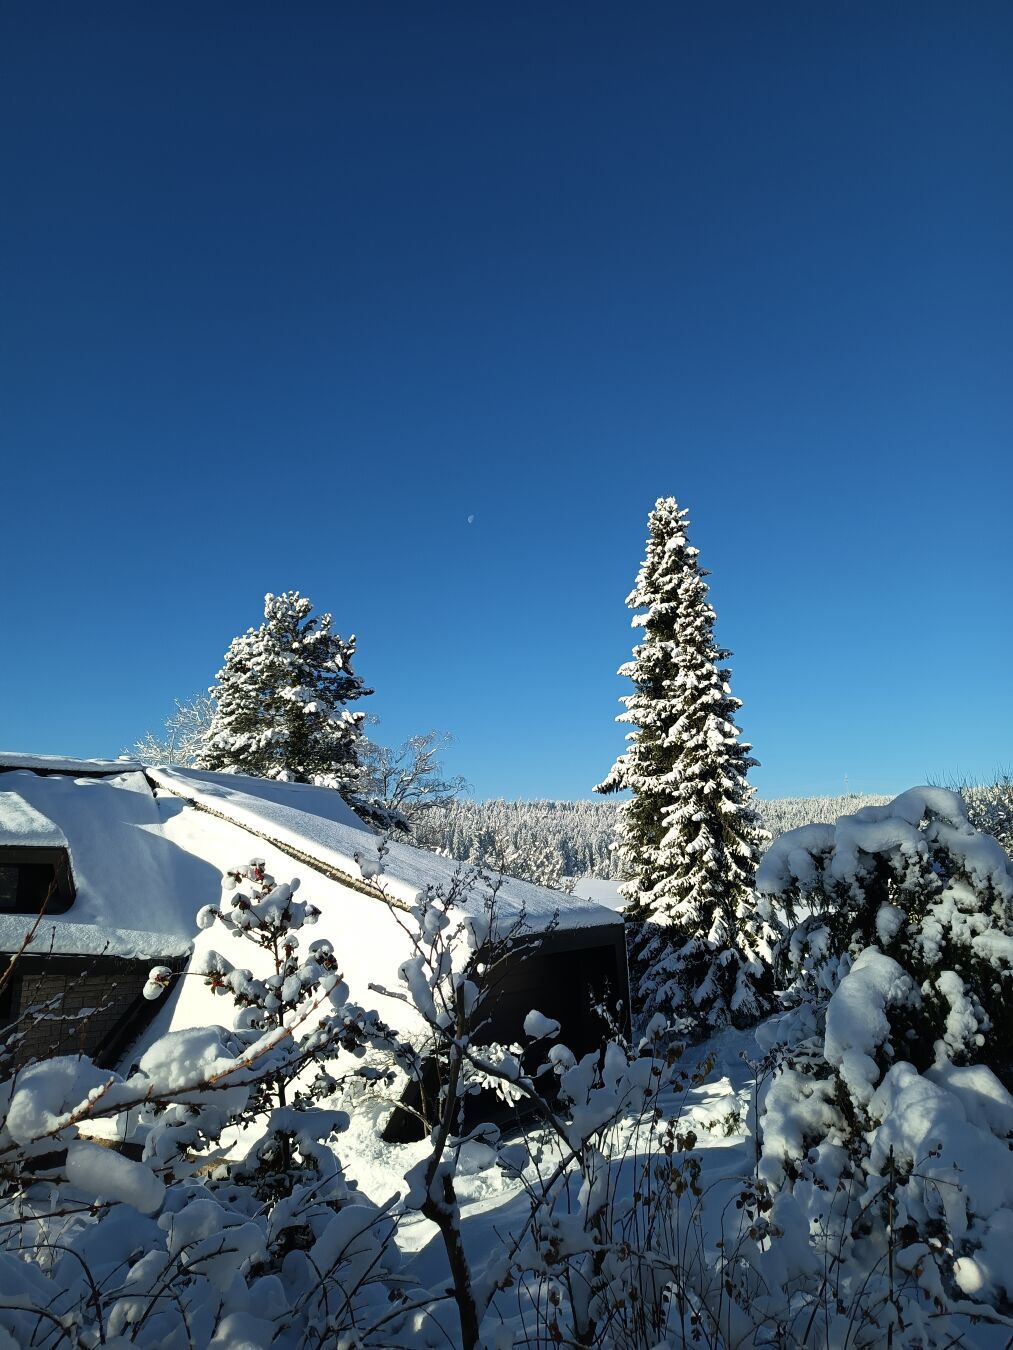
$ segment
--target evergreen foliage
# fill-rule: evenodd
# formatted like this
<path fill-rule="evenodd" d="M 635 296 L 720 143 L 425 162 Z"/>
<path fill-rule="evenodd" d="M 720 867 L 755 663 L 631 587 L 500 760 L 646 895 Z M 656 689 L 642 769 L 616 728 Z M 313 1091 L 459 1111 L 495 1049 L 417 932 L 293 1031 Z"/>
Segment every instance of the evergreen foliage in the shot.
<path fill-rule="evenodd" d="M 412 822 L 415 841 L 462 861 L 493 865 L 500 852 L 520 854 L 525 869 L 536 854 L 554 854 L 563 878 L 591 877 L 606 880 L 620 880 L 623 876 L 618 847 L 617 826 L 620 803 L 613 800 L 473 800 L 462 798 L 427 806 Z M 889 797 L 855 793 L 836 797 L 803 797 L 753 801 L 762 829 L 773 838 L 798 826 L 816 822 L 829 823 L 866 805 L 883 805 Z M 991 800 L 992 789 L 981 789 L 982 800 Z M 532 879 L 526 869 L 515 874 Z"/>
<path fill-rule="evenodd" d="M 200 768 L 333 786 L 354 804 L 363 777 L 360 765 L 363 713 L 349 710 L 347 704 L 371 692 L 352 671 L 351 661 L 355 651 L 355 636 L 346 640 L 331 631 L 332 616 L 328 613 L 312 618 L 312 601 L 294 591 L 265 597 L 265 622 L 232 640 L 212 693 L 217 705 L 198 762 Z"/>
<path fill-rule="evenodd" d="M 616 804 L 602 801 L 480 801 L 461 799 L 428 808 L 413 826 L 416 841 L 461 861 L 492 866 L 500 853 L 519 855 L 525 869 L 514 874 L 530 879 L 527 860 L 552 855 L 552 870 L 571 878 L 589 876 L 605 879 L 617 877 L 618 861 L 614 853 Z"/>
<path fill-rule="evenodd" d="M 698 557 L 687 536 L 688 515 L 673 498 L 659 499 L 650 515 L 646 556 L 627 604 L 637 612 L 632 623 L 644 629 L 644 638 L 620 672 L 635 684 L 618 720 L 634 726 L 627 748 L 597 791 L 632 790 L 632 798 L 620 807 L 620 851 L 628 881 L 623 888 L 630 918 L 642 926 L 633 951 L 638 990 L 645 1014 L 659 1011 L 689 1019 L 696 1027 L 748 1021 L 761 1013 L 768 996 L 762 968 L 745 950 L 743 929 L 751 904 L 752 880 L 764 840 L 745 775 L 754 761 L 733 720 L 741 703 L 731 695 L 724 662 L 730 654 L 714 642 L 714 613 Z"/>
<path fill-rule="evenodd" d="M 335 1086 L 327 1065 L 341 1049 L 354 1051 L 358 1044 L 351 1020 L 334 1016 L 347 1002 L 348 988 L 342 983 L 332 945 L 325 938 L 309 944 L 308 955 L 299 951 L 302 928 L 317 924 L 319 909 L 296 898 L 298 882 L 278 884 L 266 873 L 264 859 L 252 859 L 247 865 L 228 870 L 222 883 L 228 899 L 218 906 L 206 906 L 197 913 L 197 925 L 205 930 L 216 925 L 266 951 L 272 968 L 266 978 L 258 978 L 213 949 L 205 955 L 205 981 L 217 994 L 230 996 L 238 1010 L 234 1027 L 239 1042 L 252 1048 L 266 1035 L 284 1034 L 290 1026 L 308 1025 L 297 1058 L 280 1063 L 277 1072 L 259 1077 L 251 1089 L 248 1108 L 265 1125 L 264 1134 L 243 1160 L 230 1167 L 228 1181 L 250 1184 L 260 1200 L 282 1199 L 301 1184 L 320 1186 L 321 1152 L 315 1141 L 307 1142 L 301 1125 L 311 1120 L 317 1098 Z"/>
<path fill-rule="evenodd" d="M 1013 858 L 1013 777 L 1008 772 L 999 774 L 992 784 L 964 784 L 959 789 L 967 808 L 969 820 L 975 827 L 997 839 L 1008 854 Z"/>

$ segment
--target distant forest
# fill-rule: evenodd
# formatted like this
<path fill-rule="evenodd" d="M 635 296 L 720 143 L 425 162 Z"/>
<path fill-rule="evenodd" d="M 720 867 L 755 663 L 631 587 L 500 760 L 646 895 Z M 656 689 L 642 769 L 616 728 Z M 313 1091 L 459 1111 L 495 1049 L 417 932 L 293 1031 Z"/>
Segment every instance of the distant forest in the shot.
<path fill-rule="evenodd" d="M 611 801 L 474 801 L 462 799 L 426 809 L 413 824 L 417 842 L 466 862 L 492 866 L 546 885 L 560 885 L 568 878 L 592 877 L 620 880 L 615 854 L 617 802 Z M 771 838 L 802 825 L 819 822 L 830 823 L 867 805 L 884 805 L 890 797 L 855 793 L 833 797 L 802 797 L 755 801 L 754 805 Z M 1013 780 L 1006 776 L 992 785 L 962 787 L 974 825 L 998 837 L 1008 851 L 1013 851 Z"/>

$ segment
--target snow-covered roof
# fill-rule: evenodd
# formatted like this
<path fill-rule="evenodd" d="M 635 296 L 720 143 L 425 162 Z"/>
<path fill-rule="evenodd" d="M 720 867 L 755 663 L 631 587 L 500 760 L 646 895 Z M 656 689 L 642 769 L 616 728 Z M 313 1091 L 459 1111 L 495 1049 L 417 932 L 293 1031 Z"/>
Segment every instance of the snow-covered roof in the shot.
<path fill-rule="evenodd" d="M 354 1001 L 375 1008 L 400 1031 L 410 1030 L 419 1019 L 409 1006 L 384 999 L 377 988 L 399 989 L 398 967 L 415 955 L 407 931 L 412 923 L 384 900 L 410 905 L 425 886 L 452 890 L 459 911 L 483 914 L 490 886 L 456 861 L 391 839 L 380 872 L 376 869 L 382 837 L 353 814 L 333 789 L 182 769 L 148 767 L 166 835 L 185 852 L 210 863 L 218 879 L 223 869 L 241 866 L 255 857 L 264 859 L 267 870 L 278 882 L 299 881 L 302 896 L 321 911 L 313 937 L 330 939 Z M 562 943 L 622 945 L 622 916 L 591 899 L 568 896 L 515 878 L 491 879 L 500 883 L 494 908 L 499 927 L 508 929 L 522 914 L 527 931 L 544 931 L 553 922 Z M 221 1021 L 223 1005 L 201 978 L 180 980 L 157 1014 L 150 1033 Z M 236 964 L 253 966 L 258 953 L 217 924 L 196 934 L 193 970 L 200 971 L 211 950 L 220 951 Z M 218 884 L 194 898 L 194 906 L 221 901 Z M 461 880 L 471 883 L 462 894 Z"/>
<path fill-rule="evenodd" d="M 358 831 L 372 832 L 335 790 L 300 783 L 253 778 L 244 775 L 212 772 L 187 768 L 150 766 L 146 771 L 153 781 L 195 801 L 199 795 L 205 803 L 230 804 L 229 816 L 234 818 L 246 813 L 251 824 L 259 828 L 277 823 L 282 827 L 301 820 L 303 829 L 312 829 L 311 820 L 336 823 Z"/>
<path fill-rule="evenodd" d="M 68 842 L 63 832 L 57 824 L 39 811 L 17 792 L 4 790 L 4 778 L 0 777 L 0 846 L 68 848 Z"/>
<path fill-rule="evenodd" d="M 128 957 L 169 956 L 184 953 L 192 941 L 194 898 L 216 890 L 220 874 L 178 848 L 165 835 L 151 788 L 141 772 L 131 770 L 106 776 L 72 777 L 62 771 L 50 774 L 17 767 L 0 773 L 0 845 L 27 847 L 59 847 L 68 849 L 76 896 L 67 913 L 44 916 L 29 951 L 57 954 L 104 953 Z M 24 913 L 0 913 L 0 951 L 17 951 L 33 919 Z"/>
<path fill-rule="evenodd" d="M 30 769 L 42 773 L 69 773 L 81 775 L 113 775 L 129 771 L 140 771 L 144 766 L 126 755 L 115 760 L 103 759 L 83 759 L 60 756 L 39 755 L 0 750 L 0 770 L 14 768 Z"/>
<path fill-rule="evenodd" d="M 73 761 L 23 756 L 32 766 L 0 769 L 0 843 L 67 848 L 77 895 L 67 912 L 44 916 L 28 951 L 56 955 L 110 955 L 139 959 L 169 958 L 194 948 L 193 978 L 179 980 L 148 1031 L 218 1023 L 222 1005 L 199 975 L 212 948 L 244 965 L 258 954 L 217 926 L 199 932 L 196 911 L 221 901 L 223 871 L 260 856 L 278 881 L 298 881 L 320 913 L 316 935 L 332 941 L 353 998 L 368 1007 L 380 1002 L 383 1015 L 407 1032 L 419 1020 L 409 1006 L 385 1000 L 379 989 L 399 989 L 398 968 L 414 954 L 405 916 L 396 912 L 430 886 L 452 893 L 459 910 L 484 918 L 491 887 L 496 887 L 495 922 L 502 931 L 521 918 L 528 932 L 558 931 L 582 945 L 621 945 L 622 917 L 590 898 L 572 897 L 513 878 L 479 875 L 452 860 L 382 836 L 360 820 L 333 789 L 182 769 L 120 766 L 116 772 L 95 772 L 93 761 L 79 774 L 69 767 Z M 0 914 L 0 951 L 17 951 L 34 920 L 30 914 Z"/>
<path fill-rule="evenodd" d="M 260 837 L 317 862 L 359 884 L 375 879 L 392 899 L 411 905 L 424 887 L 435 886 L 450 890 L 461 877 L 461 863 L 395 839 L 388 841 L 381 865 L 379 854 L 382 838 L 356 816 L 333 789 L 183 769 L 148 768 L 148 777 L 164 789 L 217 814 Z M 497 887 L 496 907 L 502 921 L 509 921 L 523 910 L 527 926 L 536 931 L 552 922 L 559 930 L 622 925 L 621 916 L 594 900 L 566 894 L 511 877 L 491 874 Z M 489 892 L 488 886 L 474 885 L 469 896 L 462 897 L 463 907 L 481 906 Z"/>
<path fill-rule="evenodd" d="M 387 842 L 381 865 L 382 836 L 361 821 L 333 789 L 166 767 L 84 776 L 54 769 L 51 762 L 0 772 L 0 842 L 67 847 L 76 889 L 76 900 L 64 914 L 46 915 L 29 950 L 57 954 L 105 953 L 138 959 L 175 956 L 195 945 L 198 971 L 208 949 L 229 937 L 217 927 L 198 934 L 195 915 L 201 907 L 220 902 L 223 871 L 261 856 L 278 881 L 298 880 L 321 913 L 317 935 L 332 940 L 354 997 L 368 1006 L 378 985 L 397 987 L 399 966 L 413 954 L 404 926 L 387 900 L 406 907 L 429 885 L 451 892 L 463 913 L 483 914 L 493 885 L 497 926 L 508 928 L 521 917 L 527 930 L 580 934 L 580 945 L 617 942 L 623 917 L 590 898 L 573 897 L 512 878 L 476 874 L 459 863 L 395 839 Z M 200 978 L 182 980 L 158 1016 L 160 1026 L 200 1025 L 219 1021 L 221 1008 Z M 33 919 L 27 914 L 4 914 L 0 916 L 0 950 L 17 950 Z M 235 951 L 235 960 L 250 961 L 249 952 Z"/>

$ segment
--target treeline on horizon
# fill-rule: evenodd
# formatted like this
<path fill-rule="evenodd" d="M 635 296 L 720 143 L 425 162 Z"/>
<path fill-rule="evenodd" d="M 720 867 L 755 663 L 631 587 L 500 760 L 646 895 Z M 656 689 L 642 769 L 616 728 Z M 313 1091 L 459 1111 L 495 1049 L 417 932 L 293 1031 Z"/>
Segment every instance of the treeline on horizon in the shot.
<path fill-rule="evenodd" d="M 555 885 L 565 878 L 594 877 L 609 880 L 622 880 L 615 848 L 618 803 L 614 801 L 486 800 L 459 799 L 421 811 L 412 826 L 416 842 L 465 862 L 498 867 L 541 884 Z M 831 823 L 868 805 L 883 805 L 892 799 L 884 795 L 853 793 L 839 795 L 754 800 L 755 809 L 772 840 L 792 829 L 812 823 Z M 1004 775 L 991 784 L 960 787 L 974 825 L 998 838 L 1008 852 L 1013 850 L 1013 780 Z"/>

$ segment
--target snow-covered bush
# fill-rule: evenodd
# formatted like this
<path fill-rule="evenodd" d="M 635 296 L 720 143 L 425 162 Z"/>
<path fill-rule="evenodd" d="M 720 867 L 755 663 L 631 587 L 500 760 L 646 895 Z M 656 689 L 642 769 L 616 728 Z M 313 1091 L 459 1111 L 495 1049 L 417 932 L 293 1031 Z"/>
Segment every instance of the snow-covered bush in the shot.
<path fill-rule="evenodd" d="M 84 1057 L 65 1057 L 29 1065 L 1 1085 L 0 1171 L 0 1343 L 15 1345 L 304 1345 L 321 1336 L 336 1345 L 364 1330 L 362 1344 L 384 1345 L 397 1252 L 386 1213 L 348 1187 L 331 1141 L 347 1121 L 317 1102 L 332 1085 L 327 1066 L 340 1051 L 358 1055 L 369 1034 L 364 1014 L 351 1006 L 329 943 L 315 943 L 300 957 L 299 929 L 316 915 L 254 863 L 227 878 L 236 890 L 229 905 L 201 911 L 202 927 L 220 921 L 265 949 L 275 970 L 261 979 L 212 953 L 207 978 L 237 1006 L 234 1030 L 213 1026 L 175 1032 L 157 1039 L 127 1077 L 100 1070 Z M 170 973 L 156 966 L 144 993 L 157 997 Z M 257 1142 L 236 1160 L 235 1135 L 250 1127 Z"/>
<path fill-rule="evenodd" d="M 846 1310 L 862 1305 L 857 1343 L 881 1343 L 889 1327 L 893 1344 L 944 1345 L 953 1333 L 950 1316 L 962 1310 L 1013 1310 L 1013 1192 L 1010 1034 L 1013 1029 L 1013 864 L 998 843 L 970 825 L 962 798 L 941 788 L 916 788 L 882 807 L 867 807 L 831 826 L 811 825 L 780 837 L 763 860 L 756 878 L 766 920 L 782 928 L 781 967 L 792 1009 L 760 1030 L 769 1047 L 781 1043 L 781 1067 L 766 1095 L 760 1122 L 762 1136 L 761 1179 L 792 1194 L 816 1234 L 826 1262 L 822 1279 L 798 1291 L 798 1318 L 807 1319 L 830 1298 Z"/>
<path fill-rule="evenodd" d="M 201 929 L 220 924 L 233 935 L 240 935 L 267 954 L 268 972 L 260 978 L 212 949 L 204 959 L 205 980 L 216 993 L 229 996 L 237 1009 L 233 1032 L 242 1047 L 255 1047 L 265 1035 L 291 1041 L 292 1052 L 282 1056 L 252 1085 L 245 1115 L 256 1122 L 256 1141 L 242 1160 L 228 1165 L 228 1182 L 249 1184 L 260 1201 L 288 1200 L 285 1223 L 275 1223 L 275 1243 L 290 1248 L 309 1238 L 292 1197 L 298 1190 L 314 1199 L 347 1198 L 336 1159 L 324 1142 L 346 1123 L 342 1114 L 321 1109 L 317 1103 L 331 1095 L 337 1083 L 330 1070 L 340 1051 L 361 1058 L 372 1034 L 384 1035 L 386 1030 L 351 1006 L 331 942 L 320 938 L 301 952 L 302 929 L 316 924 L 320 911 L 295 897 L 298 883 L 278 884 L 266 873 L 263 859 L 253 859 L 248 865 L 225 874 L 226 902 L 217 908 L 206 906 L 196 916 Z"/>

